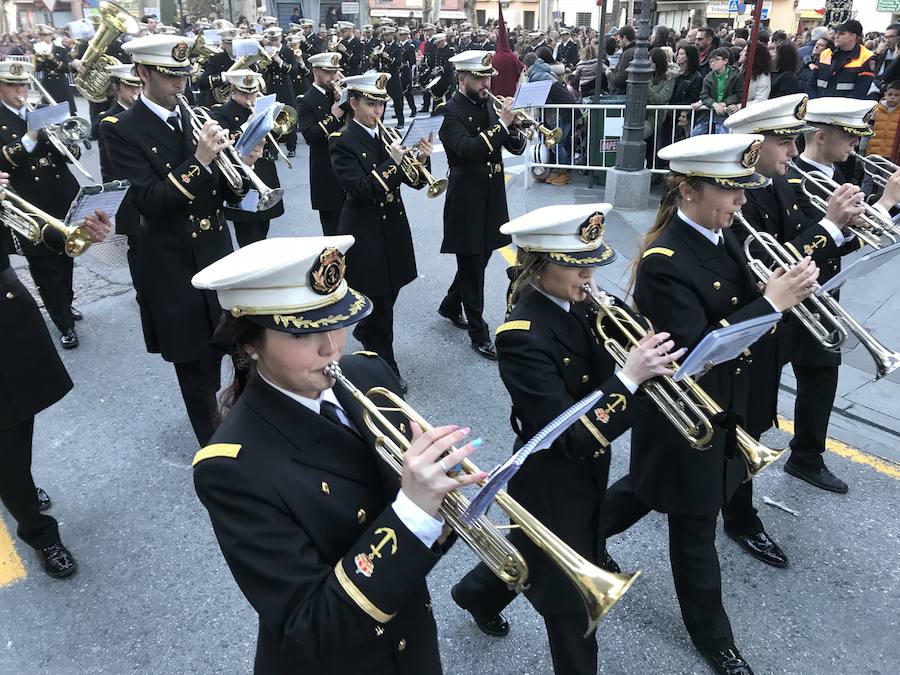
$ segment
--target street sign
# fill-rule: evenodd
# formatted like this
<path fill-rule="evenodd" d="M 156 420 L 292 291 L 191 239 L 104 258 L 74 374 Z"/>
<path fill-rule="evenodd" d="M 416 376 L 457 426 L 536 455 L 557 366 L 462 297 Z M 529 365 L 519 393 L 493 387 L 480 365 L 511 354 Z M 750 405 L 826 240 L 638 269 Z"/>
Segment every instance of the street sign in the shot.
<path fill-rule="evenodd" d="M 359 2 L 357 1 L 355 2 L 341 2 L 341 10 L 342 14 L 355 15 L 359 15 Z"/>
<path fill-rule="evenodd" d="M 740 14 L 738 7 L 738 0 L 729 0 L 728 5 L 728 14 Z"/>
<path fill-rule="evenodd" d="M 896 13 L 900 12 L 900 0 L 877 0 L 877 11 L 882 12 L 887 12 Z"/>

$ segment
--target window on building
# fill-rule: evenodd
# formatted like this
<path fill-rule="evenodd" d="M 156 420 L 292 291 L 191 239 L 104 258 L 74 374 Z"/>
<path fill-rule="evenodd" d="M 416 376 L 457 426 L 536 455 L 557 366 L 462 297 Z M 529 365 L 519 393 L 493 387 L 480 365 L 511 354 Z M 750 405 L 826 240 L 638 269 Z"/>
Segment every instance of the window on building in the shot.
<path fill-rule="evenodd" d="M 535 11 L 523 11 L 523 17 L 524 27 L 526 30 L 533 31 L 535 27 Z"/>
<path fill-rule="evenodd" d="M 484 26 L 486 23 L 486 10 L 476 10 L 476 16 L 477 22 L 479 26 Z"/>
<path fill-rule="evenodd" d="M 592 19 L 593 17 L 591 13 L 583 12 L 577 12 L 576 15 L 576 27 L 590 27 L 592 23 Z"/>

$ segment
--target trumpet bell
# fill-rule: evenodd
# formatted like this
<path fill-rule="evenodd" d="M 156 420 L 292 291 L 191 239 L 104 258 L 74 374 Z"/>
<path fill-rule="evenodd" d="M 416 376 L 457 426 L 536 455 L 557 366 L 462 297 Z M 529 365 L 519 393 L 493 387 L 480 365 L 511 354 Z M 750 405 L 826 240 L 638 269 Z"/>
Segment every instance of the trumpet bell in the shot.
<path fill-rule="evenodd" d="M 430 198 L 434 198 L 446 191 L 449 183 L 447 179 L 437 179 L 430 183 L 427 190 L 427 196 Z"/>
<path fill-rule="evenodd" d="M 274 188 L 263 194 L 261 192 L 257 208 L 257 211 L 265 211 L 271 208 L 277 204 L 282 200 L 284 192 L 283 188 Z"/>
<path fill-rule="evenodd" d="M 87 139 L 90 135 L 90 125 L 88 121 L 79 117 L 69 117 L 60 124 L 59 129 L 63 141 L 69 143 L 80 143 Z"/>
<path fill-rule="evenodd" d="M 582 637 L 586 638 L 597 626 L 629 589 L 636 579 L 640 576 L 641 572 L 627 573 L 611 573 L 604 570 L 602 574 L 581 576 L 579 585 L 591 589 L 590 593 L 582 595 L 589 617 L 587 629 Z"/>
<path fill-rule="evenodd" d="M 272 130 L 273 134 L 279 137 L 291 132 L 296 126 L 298 118 L 298 113 L 294 107 L 285 104 L 279 113 L 275 120 L 275 124 Z"/>
<path fill-rule="evenodd" d="M 562 128 L 557 128 L 550 130 L 542 125 L 538 129 L 544 137 L 544 143 L 546 147 L 552 149 L 561 141 L 563 134 Z"/>
<path fill-rule="evenodd" d="M 73 258 L 81 255 L 91 246 L 93 240 L 88 232 L 82 225 L 69 229 L 63 229 L 47 223 L 42 230 L 42 239 L 45 245 L 52 251 L 66 255 Z"/>

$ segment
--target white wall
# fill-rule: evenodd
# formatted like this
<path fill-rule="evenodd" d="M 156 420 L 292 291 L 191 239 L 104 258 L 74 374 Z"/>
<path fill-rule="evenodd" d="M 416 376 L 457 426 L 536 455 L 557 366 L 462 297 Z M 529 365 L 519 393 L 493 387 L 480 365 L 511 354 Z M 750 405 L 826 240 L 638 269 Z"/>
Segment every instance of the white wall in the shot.
<path fill-rule="evenodd" d="M 855 0 L 853 4 L 853 10 L 858 21 L 862 24 L 864 32 L 875 31 L 882 31 L 892 22 L 892 14 L 889 12 L 881 12 L 877 11 L 877 4 L 876 0 Z"/>

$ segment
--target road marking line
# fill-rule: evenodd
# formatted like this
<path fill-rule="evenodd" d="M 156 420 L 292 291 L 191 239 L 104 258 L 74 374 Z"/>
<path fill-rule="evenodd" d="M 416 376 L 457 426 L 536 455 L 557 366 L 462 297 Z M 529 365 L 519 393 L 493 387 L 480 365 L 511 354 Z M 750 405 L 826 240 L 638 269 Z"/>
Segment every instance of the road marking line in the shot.
<path fill-rule="evenodd" d="M 826 439 L 826 449 L 853 462 L 868 466 L 878 472 L 896 479 L 900 479 L 900 466 L 887 461 L 831 438 Z M 795 427 L 793 421 L 779 416 L 779 428 L 793 436 Z"/>
<path fill-rule="evenodd" d="M 2 519 L 0 519 L 0 587 L 6 586 L 26 577 L 26 572 L 22 561 L 17 552 L 13 541 L 7 528 Z"/>
<path fill-rule="evenodd" d="M 516 253 L 512 246 L 508 245 L 498 250 L 508 265 L 514 265 L 516 261 Z"/>

